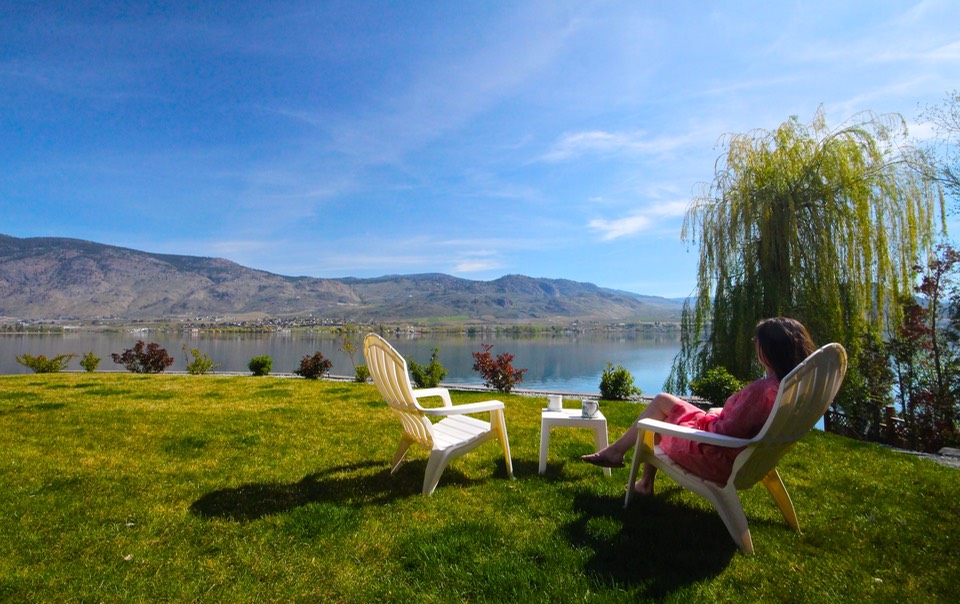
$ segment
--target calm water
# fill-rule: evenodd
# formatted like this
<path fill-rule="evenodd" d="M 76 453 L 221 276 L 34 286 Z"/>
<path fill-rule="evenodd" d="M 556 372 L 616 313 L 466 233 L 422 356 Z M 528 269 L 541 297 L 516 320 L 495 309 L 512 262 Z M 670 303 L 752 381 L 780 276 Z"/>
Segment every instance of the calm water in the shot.
<path fill-rule="evenodd" d="M 482 381 L 472 369 L 472 353 L 480 350 L 483 343 L 493 344 L 492 353 L 509 352 L 515 355 L 514 367 L 529 369 L 519 387 L 557 391 L 598 393 L 600 377 L 608 361 L 628 369 L 645 395 L 660 392 L 674 357 L 679 350 L 679 338 L 671 334 L 654 336 L 629 333 L 527 338 L 480 336 L 387 336 L 388 341 L 403 355 L 423 364 L 428 362 L 434 347 L 440 347 L 439 360 L 449 372 L 444 383 L 481 385 Z M 333 362 L 333 375 L 353 375 L 353 367 L 349 358 L 338 350 L 342 345 L 342 340 L 329 334 L 293 333 L 218 335 L 213 334 L 119 333 L 99 333 L 78 332 L 59 335 L 0 335 L 0 374 L 30 373 L 29 369 L 18 364 L 15 357 L 24 353 L 51 356 L 63 353 L 78 353 L 68 369 L 79 369 L 79 355 L 91 350 L 102 359 L 99 370 L 123 370 L 109 358 L 111 353 L 119 353 L 135 344 L 137 339 L 160 343 L 176 360 L 170 370 L 185 370 L 186 364 L 182 350 L 183 345 L 200 350 L 220 365 L 219 371 L 248 372 L 247 364 L 253 356 L 267 355 L 273 358 L 273 372 L 293 372 L 303 356 L 319 351 Z M 363 363 L 362 350 L 354 357 L 357 364 Z"/>

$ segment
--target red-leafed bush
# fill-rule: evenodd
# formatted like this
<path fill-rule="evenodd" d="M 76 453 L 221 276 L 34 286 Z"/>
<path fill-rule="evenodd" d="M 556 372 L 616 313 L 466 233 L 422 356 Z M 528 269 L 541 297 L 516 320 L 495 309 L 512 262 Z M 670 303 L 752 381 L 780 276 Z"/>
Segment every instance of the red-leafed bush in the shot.
<path fill-rule="evenodd" d="M 522 382 L 522 376 L 528 369 L 516 369 L 512 366 L 513 354 L 509 353 L 501 353 L 494 359 L 490 351 L 494 345 L 482 343 L 483 351 L 472 353 L 474 360 L 473 370 L 478 371 L 484 379 L 485 386 L 494 388 L 500 392 L 509 393 L 516 383 Z"/>
<path fill-rule="evenodd" d="M 299 368 L 294 371 L 293 373 L 307 379 L 319 379 L 325 374 L 329 372 L 332 367 L 332 363 L 329 359 L 325 359 L 322 353 L 318 351 L 312 356 L 308 355 L 303 357 L 300 362 Z"/>
<path fill-rule="evenodd" d="M 115 363 L 124 365 L 127 370 L 134 373 L 161 373 L 175 361 L 168 353 L 155 342 L 145 345 L 142 340 L 138 340 L 134 348 L 125 350 L 122 354 L 112 353 L 111 357 Z"/>

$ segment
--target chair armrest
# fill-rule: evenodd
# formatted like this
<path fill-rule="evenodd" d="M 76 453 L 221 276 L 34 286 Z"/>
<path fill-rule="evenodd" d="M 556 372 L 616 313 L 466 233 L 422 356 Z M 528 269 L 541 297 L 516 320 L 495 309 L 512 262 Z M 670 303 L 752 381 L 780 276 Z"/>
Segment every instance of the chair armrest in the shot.
<path fill-rule="evenodd" d="M 422 398 L 439 397 L 441 398 L 445 407 L 450 407 L 452 404 L 448 389 L 439 387 L 434 388 L 430 388 L 416 389 L 412 390 L 414 396 L 418 401 Z"/>
<path fill-rule="evenodd" d="M 504 403 L 494 400 L 481 402 L 464 404 L 448 407 L 425 408 L 421 410 L 425 415 L 437 416 L 442 416 L 466 414 L 486 412 L 490 412 L 504 409 Z"/>
<path fill-rule="evenodd" d="M 637 427 L 641 430 L 651 431 L 663 435 L 668 435 L 698 442 L 725 447 L 743 447 L 753 443 L 753 439 L 738 438 L 677 425 L 654 419 L 645 418 L 637 421 Z"/>

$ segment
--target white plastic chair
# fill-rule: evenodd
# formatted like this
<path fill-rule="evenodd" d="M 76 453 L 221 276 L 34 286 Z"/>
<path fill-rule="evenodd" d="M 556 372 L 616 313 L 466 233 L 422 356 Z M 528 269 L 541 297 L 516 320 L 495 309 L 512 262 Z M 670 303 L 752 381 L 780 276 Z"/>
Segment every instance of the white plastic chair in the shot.
<path fill-rule="evenodd" d="M 753 553 L 753 545 L 747 521 L 737 491 L 747 489 L 762 481 L 773 497 L 790 526 L 799 533 L 800 529 L 792 501 L 776 469 L 779 459 L 802 437 L 809 432 L 825 413 L 841 385 L 846 369 L 846 352 L 841 345 L 832 342 L 814 352 L 781 381 L 777 397 L 767 421 L 757 435 L 751 439 L 736 438 L 679 426 L 661 421 L 649 419 L 638 420 L 639 431 L 625 499 L 625 507 L 630 503 L 640 463 L 649 462 L 684 487 L 708 499 L 718 511 L 734 541 L 745 553 Z M 731 474 L 725 485 L 700 478 L 673 462 L 655 443 L 654 434 L 670 435 L 722 447 L 746 447 L 735 459 Z"/>
<path fill-rule="evenodd" d="M 388 342 L 372 332 L 364 338 L 364 354 L 368 368 L 375 384 L 392 411 L 397 415 L 403 427 L 403 432 L 393 460 L 391 474 L 397 470 L 410 446 L 415 443 L 430 451 L 422 491 L 427 496 L 434 491 L 444 469 L 449 462 L 489 440 L 499 439 L 504 451 L 507 474 L 512 480 L 513 470 L 504 414 L 504 403 L 496 400 L 453 406 L 448 390 L 444 388 L 413 389 L 410 382 L 406 361 Z M 439 396 L 444 406 L 428 408 L 420 406 L 419 399 Z M 489 413 L 489 421 L 482 421 L 467 414 Z M 443 417 L 434 424 L 430 417 Z"/>

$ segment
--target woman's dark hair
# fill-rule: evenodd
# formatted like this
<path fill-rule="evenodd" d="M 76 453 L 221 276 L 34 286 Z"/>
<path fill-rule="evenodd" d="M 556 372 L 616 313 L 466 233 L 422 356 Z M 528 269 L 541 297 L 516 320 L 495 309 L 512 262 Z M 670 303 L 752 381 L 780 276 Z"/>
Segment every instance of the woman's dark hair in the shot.
<path fill-rule="evenodd" d="M 773 369 L 778 379 L 782 379 L 815 350 L 815 345 L 805 327 L 799 322 L 793 319 L 784 317 L 778 317 L 763 320 L 758 324 L 756 330 L 756 340 L 764 357 Z"/>

